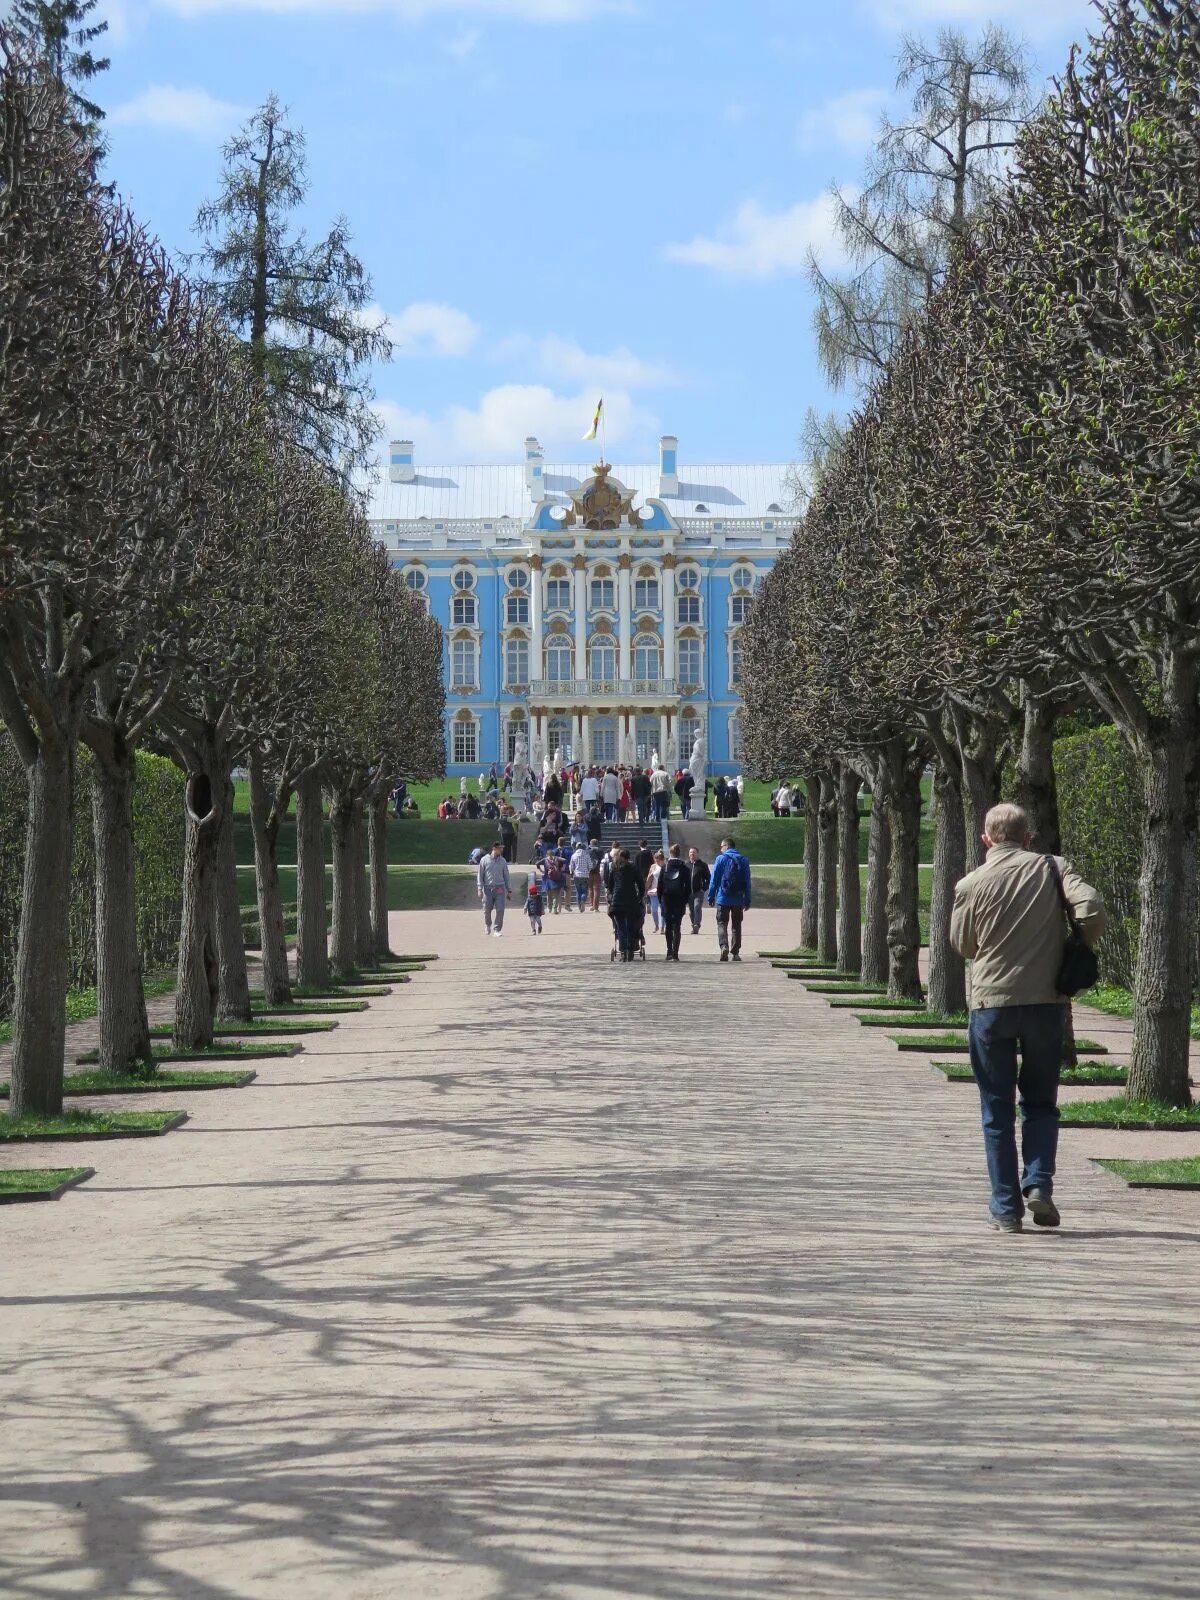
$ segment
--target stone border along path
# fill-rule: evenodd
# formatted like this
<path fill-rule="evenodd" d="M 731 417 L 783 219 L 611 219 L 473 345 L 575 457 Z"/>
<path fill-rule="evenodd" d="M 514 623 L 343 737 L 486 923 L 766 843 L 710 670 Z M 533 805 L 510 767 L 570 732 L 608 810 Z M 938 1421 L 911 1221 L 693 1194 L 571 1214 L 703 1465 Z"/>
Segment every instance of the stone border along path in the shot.
<path fill-rule="evenodd" d="M 1150 1600 L 1197 1591 L 1196 1447 L 1200 1439 L 1200 1288 L 1191 1265 L 1200 1236 L 1196 1195 L 1131 1192 L 1087 1157 L 1138 1153 L 1154 1136 L 1076 1133 L 1063 1145 L 1061 1234 L 989 1232 L 976 1102 L 759 961 L 718 967 L 711 930 L 684 941 L 682 964 L 609 965 L 605 919 L 553 916 L 538 941 L 515 912 L 503 940 L 486 940 L 474 912 L 396 913 L 395 947 L 438 950 L 443 959 L 292 1059 L 262 1062 L 252 1087 L 208 1096 L 171 1138 L 53 1152 L 54 1164 L 95 1159 L 98 1176 L 54 1206 L 8 1206 L 0 1217 L 0 1430 L 5 1466 L 0 1533 L 0 1593 L 8 1600 L 77 1595 L 110 1600 L 774 1600 L 778 1597 Z M 747 922 L 751 949 L 794 943 L 796 913 L 758 911 Z"/>

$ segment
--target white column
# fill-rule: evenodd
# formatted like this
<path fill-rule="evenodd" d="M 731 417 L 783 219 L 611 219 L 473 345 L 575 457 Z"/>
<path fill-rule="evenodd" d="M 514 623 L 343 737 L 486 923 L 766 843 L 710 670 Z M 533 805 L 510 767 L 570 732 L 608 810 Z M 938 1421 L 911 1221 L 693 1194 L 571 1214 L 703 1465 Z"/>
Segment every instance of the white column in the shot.
<path fill-rule="evenodd" d="M 664 710 L 660 714 L 660 733 L 658 745 L 660 760 L 664 766 L 668 763 L 666 754 L 669 735 L 668 718 L 668 713 Z"/>
<path fill-rule="evenodd" d="M 664 564 L 662 571 L 663 630 L 663 678 L 672 679 L 676 676 L 676 649 L 675 570 L 673 564 Z"/>
<path fill-rule="evenodd" d="M 587 574 L 584 567 L 577 567 L 573 573 L 574 583 L 575 662 L 574 677 L 582 681 L 588 677 L 586 657 L 587 635 L 586 587 Z"/>
<path fill-rule="evenodd" d="M 632 603 L 631 570 L 629 564 L 619 566 L 618 577 L 618 640 L 619 646 L 618 675 L 624 681 L 632 678 L 631 642 L 632 636 Z"/>
<path fill-rule="evenodd" d="M 581 748 L 577 753 L 577 759 L 587 765 L 591 764 L 590 715 L 585 710 L 580 717 L 580 740 Z"/>
<path fill-rule="evenodd" d="M 531 618 L 531 649 L 530 678 L 538 681 L 544 677 L 543 642 L 543 582 L 540 557 L 534 557 L 531 563 L 530 614 Z"/>

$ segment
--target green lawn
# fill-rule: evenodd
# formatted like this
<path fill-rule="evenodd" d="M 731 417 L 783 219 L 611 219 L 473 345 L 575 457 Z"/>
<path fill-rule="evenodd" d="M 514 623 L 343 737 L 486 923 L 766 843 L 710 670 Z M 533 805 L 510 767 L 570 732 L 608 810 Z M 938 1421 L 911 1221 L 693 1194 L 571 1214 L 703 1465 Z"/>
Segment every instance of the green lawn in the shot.
<path fill-rule="evenodd" d="M 1200 1105 L 1179 1108 L 1153 1101 L 1133 1101 L 1122 1095 L 1108 1099 L 1064 1104 L 1060 1109 L 1060 1123 L 1065 1126 L 1082 1126 L 1106 1128 L 1138 1128 L 1161 1129 L 1166 1131 L 1200 1129 Z"/>
<path fill-rule="evenodd" d="M 91 1019 L 97 1015 L 97 990 L 93 987 L 68 990 L 66 1010 L 66 1019 L 68 1024 Z M 145 996 L 149 998 L 172 992 L 175 985 L 175 976 L 163 976 L 147 978 L 144 987 Z M 10 1020 L 0 1021 L 0 1043 L 9 1042 L 12 1036 L 12 1024 Z"/>
<path fill-rule="evenodd" d="M 280 1041 L 260 1040 L 249 1042 L 233 1039 L 223 1039 L 219 1044 L 197 1050 L 175 1049 L 168 1043 L 152 1043 L 151 1050 L 155 1062 L 188 1061 L 240 1060 L 264 1058 L 287 1058 L 297 1055 L 302 1047 L 298 1044 Z M 99 1061 L 99 1050 L 93 1049 L 76 1056 L 76 1064 L 82 1066 L 93 1065 Z"/>
<path fill-rule="evenodd" d="M 1093 1158 L 1096 1164 L 1120 1176 L 1130 1187 L 1200 1188 L 1200 1158 L 1144 1160 L 1108 1159 Z"/>
<path fill-rule="evenodd" d="M 80 1096 L 125 1093 L 145 1093 L 184 1090 L 208 1090 L 245 1086 L 257 1076 L 253 1071 L 242 1070 L 188 1071 L 160 1070 L 156 1068 L 150 1071 L 134 1070 L 128 1072 L 86 1071 L 67 1074 L 64 1080 L 64 1096 Z M 0 1097 L 7 1098 L 10 1092 L 9 1084 L 0 1084 Z"/>
<path fill-rule="evenodd" d="M 1124 1065 L 1107 1062 L 1097 1062 L 1074 1068 L 1064 1068 L 1059 1082 L 1065 1087 L 1110 1086 L 1115 1087 L 1123 1086 L 1127 1080 L 1128 1068 Z M 932 1062 L 932 1067 L 953 1082 L 973 1082 L 975 1077 L 967 1062 Z"/>
<path fill-rule="evenodd" d="M 1131 991 L 1114 985 L 1099 985 L 1077 997 L 1080 1003 L 1092 1006 L 1107 1014 L 1130 1019 L 1133 1015 L 1133 995 Z M 1193 1039 L 1200 1039 L 1200 1006 L 1193 1006 L 1191 1010 L 1190 1034 Z"/>
<path fill-rule="evenodd" d="M 0 1116 L 0 1141 L 86 1139 L 119 1136 L 141 1136 L 161 1134 L 178 1121 L 185 1120 L 185 1112 L 174 1110 L 104 1112 L 88 1110 L 73 1110 L 57 1116 L 26 1115 L 20 1117 Z"/>
<path fill-rule="evenodd" d="M 94 1175 L 94 1169 L 85 1167 L 72 1167 L 63 1169 L 48 1168 L 0 1170 L 0 1203 L 34 1199 L 56 1198 L 55 1191 L 80 1182 Z"/>

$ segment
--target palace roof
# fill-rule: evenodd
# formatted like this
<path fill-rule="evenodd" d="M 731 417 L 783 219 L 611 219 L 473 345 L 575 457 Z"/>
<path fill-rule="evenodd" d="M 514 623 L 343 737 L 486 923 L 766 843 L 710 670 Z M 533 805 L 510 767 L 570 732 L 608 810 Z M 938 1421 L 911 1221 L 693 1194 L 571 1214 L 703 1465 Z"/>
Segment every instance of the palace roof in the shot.
<path fill-rule="evenodd" d="M 458 520 L 514 518 L 524 522 L 532 519 L 538 503 L 527 484 L 525 467 L 516 463 L 467 466 L 417 466 L 410 482 L 389 482 L 386 464 L 370 493 L 368 516 L 377 521 Z M 613 464 L 610 475 L 634 495 L 635 505 L 642 506 L 650 499 L 661 499 L 672 519 L 711 515 L 720 518 L 756 518 L 791 515 L 795 497 L 791 482 L 795 469 L 787 464 L 735 464 L 679 466 L 677 493 L 661 495 L 659 464 Z M 555 465 L 543 465 L 541 498 L 567 505 L 569 489 L 578 489 L 593 477 L 593 467 L 587 464 Z"/>

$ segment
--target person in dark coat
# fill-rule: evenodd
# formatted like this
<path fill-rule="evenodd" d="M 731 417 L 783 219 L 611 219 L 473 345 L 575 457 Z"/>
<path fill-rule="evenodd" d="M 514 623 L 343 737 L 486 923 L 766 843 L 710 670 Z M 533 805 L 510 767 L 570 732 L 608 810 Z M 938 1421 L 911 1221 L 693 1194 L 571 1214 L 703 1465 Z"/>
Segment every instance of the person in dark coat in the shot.
<path fill-rule="evenodd" d="M 626 851 L 622 850 L 617 853 L 612 875 L 611 914 L 617 939 L 621 962 L 632 962 L 639 945 L 641 924 L 644 917 L 644 888 L 643 879 Z"/>
<path fill-rule="evenodd" d="M 644 886 L 654 861 L 654 852 L 647 839 L 641 839 L 636 857 L 634 859 L 634 863 Z"/>
<path fill-rule="evenodd" d="M 517 832 L 512 820 L 510 812 L 501 812 L 498 827 L 498 832 L 502 848 L 504 859 L 510 863 L 514 863 L 516 858 L 517 838 Z"/>
<path fill-rule="evenodd" d="M 667 960 L 679 961 L 679 948 L 683 918 L 689 902 L 691 873 L 688 863 L 682 859 L 680 845 L 675 843 L 670 845 L 668 858 L 659 875 L 658 893 L 663 915 L 667 945 Z"/>
<path fill-rule="evenodd" d="M 704 900 L 710 882 L 711 874 L 709 866 L 702 858 L 696 848 L 692 846 L 688 853 L 688 861 L 690 877 L 689 896 L 689 908 L 693 935 L 698 935 L 701 930 Z"/>
<path fill-rule="evenodd" d="M 726 805 L 727 783 L 725 778 L 722 774 L 716 781 L 714 792 L 715 798 L 715 813 L 718 818 L 724 818 L 726 814 Z"/>

